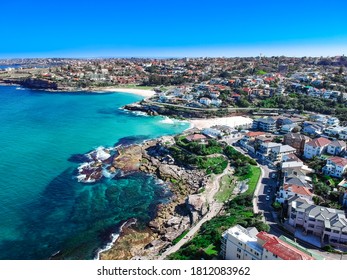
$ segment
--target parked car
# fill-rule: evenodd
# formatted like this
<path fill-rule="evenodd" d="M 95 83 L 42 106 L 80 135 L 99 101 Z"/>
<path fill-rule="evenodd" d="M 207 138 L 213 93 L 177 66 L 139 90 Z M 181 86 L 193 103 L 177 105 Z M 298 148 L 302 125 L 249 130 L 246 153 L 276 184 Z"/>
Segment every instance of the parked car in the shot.
<path fill-rule="evenodd" d="M 270 200 L 270 196 L 268 194 L 266 197 L 267 202 L 268 201 Z"/>

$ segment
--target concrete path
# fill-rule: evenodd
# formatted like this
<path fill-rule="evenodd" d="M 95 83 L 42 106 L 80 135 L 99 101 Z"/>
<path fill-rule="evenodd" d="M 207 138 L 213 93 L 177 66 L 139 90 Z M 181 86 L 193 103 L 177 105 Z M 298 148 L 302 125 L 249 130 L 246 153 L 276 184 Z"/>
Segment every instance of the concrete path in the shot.
<path fill-rule="evenodd" d="M 218 192 L 220 185 L 220 180 L 224 175 L 228 174 L 231 170 L 229 164 L 228 164 L 227 168 L 220 174 L 216 176 L 212 182 L 206 188 L 207 193 L 206 198 L 209 205 L 209 212 L 205 215 L 203 217 L 197 224 L 190 228 L 190 229 L 186 236 L 173 246 L 169 247 L 158 259 L 163 260 L 169 255 L 177 251 L 196 234 L 202 225 L 203 224 L 217 215 L 223 207 L 223 203 L 219 203 L 214 200 L 214 195 Z"/>

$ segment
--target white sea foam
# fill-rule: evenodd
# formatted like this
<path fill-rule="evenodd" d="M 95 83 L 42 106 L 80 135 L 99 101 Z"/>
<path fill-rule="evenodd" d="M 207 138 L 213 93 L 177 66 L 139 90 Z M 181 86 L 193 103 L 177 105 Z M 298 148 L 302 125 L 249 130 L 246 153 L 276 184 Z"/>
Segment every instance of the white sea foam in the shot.
<path fill-rule="evenodd" d="M 114 173 L 109 172 L 106 168 L 103 168 L 102 171 L 102 175 L 106 178 L 111 178 L 115 177 L 116 174 Z"/>
<path fill-rule="evenodd" d="M 164 117 L 164 119 L 158 122 L 161 122 L 159 123 L 170 124 L 174 124 L 175 122 L 175 120 L 173 119 L 168 118 L 170 117 Z"/>
<path fill-rule="evenodd" d="M 96 158 L 99 160 L 103 161 L 108 159 L 111 155 L 109 153 L 105 152 L 105 148 L 101 146 L 97 148 L 96 151 Z"/>
<path fill-rule="evenodd" d="M 79 180 L 78 181 L 80 182 L 85 180 L 86 176 L 85 174 L 81 174 L 75 177 Z"/>
<path fill-rule="evenodd" d="M 138 116 L 144 116 L 148 117 L 149 116 L 146 112 L 138 111 L 132 111 L 132 113 Z"/>
<path fill-rule="evenodd" d="M 101 259 L 100 258 L 100 255 L 101 253 L 106 251 L 112 248 L 112 247 L 119 237 L 121 232 L 122 232 L 123 227 L 128 223 L 128 225 L 136 223 L 136 219 L 135 218 L 134 222 L 130 223 L 127 221 L 123 223 L 119 230 L 119 233 L 115 233 L 111 234 L 111 241 L 108 243 L 107 243 L 105 247 L 98 250 L 94 259 L 97 260 Z"/>
<path fill-rule="evenodd" d="M 101 259 L 100 258 L 100 254 L 112 248 L 113 245 L 119 237 L 119 234 L 111 234 L 111 238 L 112 238 L 111 242 L 107 243 L 105 247 L 101 249 L 98 250 L 94 259 L 97 260 Z"/>
<path fill-rule="evenodd" d="M 81 171 L 85 168 L 90 166 L 91 163 L 87 162 L 84 163 L 78 166 L 78 170 Z"/>

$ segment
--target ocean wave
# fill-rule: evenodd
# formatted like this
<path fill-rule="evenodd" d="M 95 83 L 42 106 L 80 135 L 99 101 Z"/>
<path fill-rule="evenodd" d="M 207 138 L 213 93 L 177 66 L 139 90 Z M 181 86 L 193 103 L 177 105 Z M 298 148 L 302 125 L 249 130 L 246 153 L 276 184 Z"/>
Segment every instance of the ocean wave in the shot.
<path fill-rule="evenodd" d="M 102 171 L 102 175 L 106 178 L 112 179 L 113 178 L 116 176 L 116 173 L 112 173 L 110 172 L 105 168 L 103 168 Z"/>
<path fill-rule="evenodd" d="M 172 119 L 168 117 L 164 117 L 164 119 L 159 121 L 159 123 L 170 124 L 174 124 L 175 123 L 174 119 Z"/>
<path fill-rule="evenodd" d="M 123 223 L 119 229 L 118 233 L 112 233 L 110 237 L 111 237 L 111 241 L 106 244 L 105 247 L 98 249 L 95 256 L 94 260 L 99 260 L 100 258 L 100 254 L 111 249 L 114 244 L 117 240 L 122 232 L 124 226 L 129 226 L 136 223 L 137 221 L 137 220 L 133 218 Z"/>
<path fill-rule="evenodd" d="M 137 116 L 143 116 L 148 117 L 149 116 L 146 112 L 138 111 L 132 111 L 133 114 Z"/>
<path fill-rule="evenodd" d="M 163 119 L 158 122 L 160 123 L 174 125 L 186 125 L 190 122 L 183 120 L 176 119 L 174 118 L 170 118 L 166 116 L 164 117 L 163 118 Z"/>

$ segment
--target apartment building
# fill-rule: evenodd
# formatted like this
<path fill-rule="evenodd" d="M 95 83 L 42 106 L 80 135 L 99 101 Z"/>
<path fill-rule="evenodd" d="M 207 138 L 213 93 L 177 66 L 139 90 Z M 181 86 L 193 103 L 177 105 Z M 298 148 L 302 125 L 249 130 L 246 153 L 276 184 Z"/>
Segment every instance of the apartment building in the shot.
<path fill-rule="evenodd" d="M 312 204 L 313 203 L 298 197 L 294 197 L 288 200 L 288 222 L 291 226 L 302 228 L 307 235 L 312 235 L 320 237 L 322 245 L 327 244 L 342 246 L 347 246 L 347 220 L 344 211 L 325 207 Z"/>
<path fill-rule="evenodd" d="M 224 259 L 231 260 L 311 260 L 315 259 L 310 251 L 302 247 L 294 246 L 284 241 L 287 239 L 282 239 L 265 232 L 258 232 L 256 228 L 244 228 L 240 225 L 236 225 L 223 233 L 222 238 L 222 248 L 221 253 Z"/>

